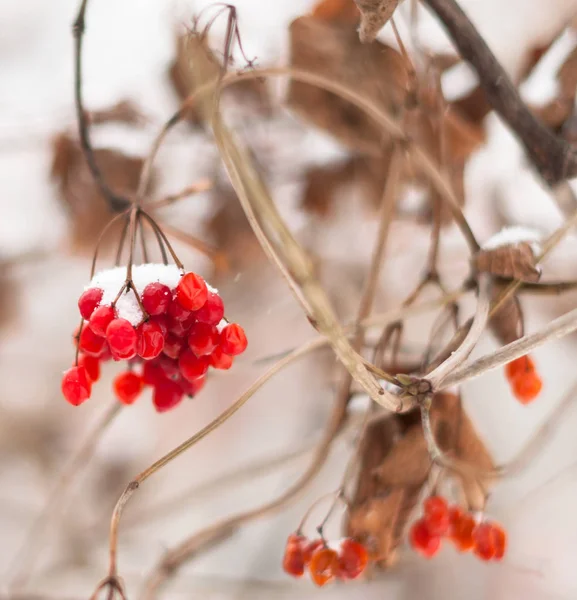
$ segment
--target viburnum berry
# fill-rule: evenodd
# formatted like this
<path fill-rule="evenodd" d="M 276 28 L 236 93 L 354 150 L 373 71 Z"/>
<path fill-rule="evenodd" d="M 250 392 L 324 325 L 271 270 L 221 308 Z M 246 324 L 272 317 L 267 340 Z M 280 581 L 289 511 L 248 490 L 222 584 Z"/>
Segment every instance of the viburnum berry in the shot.
<path fill-rule="evenodd" d="M 355 579 L 361 575 L 367 566 L 369 557 L 366 548 L 360 543 L 347 537 L 341 544 L 340 551 L 338 555 L 338 577 L 342 579 Z"/>
<path fill-rule="evenodd" d="M 100 376 L 100 362 L 99 358 L 94 357 L 83 354 L 80 354 L 78 358 L 78 366 L 85 368 L 89 378 L 92 383 L 96 382 Z"/>
<path fill-rule="evenodd" d="M 493 543 L 495 550 L 493 559 L 499 561 L 503 559 L 506 550 L 506 546 L 507 542 L 506 534 L 503 528 L 496 524 L 493 524 Z"/>
<path fill-rule="evenodd" d="M 197 321 L 211 325 L 216 325 L 221 321 L 224 316 L 224 304 L 221 298 L 217 293 L 209 292 L 204 306 L 195 312 L 194 315 Z"/>
<path fill-rule="evenodd" d="M 286 573 L 294 577 L 300 577 L 304 574 L 305 566 L 303 548 L 306 542 L 306 537 L 296 534 L 291 534 L 288 538 L 286 544 L 282 563 L 283 569 Z"/>
<path fill-rule="evenodd" d="M 511 380 L 515 377 L 520 373 L 527 373 L 535 371 L 535 365 L 533 361 L 529 355 L 524 355 L 510 362 L 505 366 L 505 370 L 507 378 Z"/>
<path fill-rule="evenodd" d="M 107 328 L 110 323 L 115 317 L 115 312 L 113 307 L 108 305 L 109 306 L 100 306 L 94 310 L 87 325 L 96 334 L 101 337 L 105 337 Z"/>
<path fill-rule="evenodd" d="M 152 321 L 148 321 L 141 324 L 136 331 L 138 337 L 137 348 L 137 355 L 146 360 L 150 360 L 157 357 L 163 350 L 165 341 L 160 325 Z"/>
<path fill-rule="evenodd" d="M 238 355 L 245 351 L 247 344 L 247 339 L 244 331 L 242 327 L 235 322 L 224 327 L 220 333 L 220 345 L 224 353 L 233 356 Z"/>
<path fill-rule="evenodd" d="M 101 301 L 103 294 L 103 290 L 98 288 L 90 288 L 82 293 L 78 301 L 78 305 L 81 316 L 86 320 L 89 320 L 92 314 Z"/>
<path fill-rule="evenodd" d="M 189 272 L 182 276 L 176 288 L 175 296 L 178 303 L 184 308 L 189 311 L 196 311 L 203 307 L 207 300 L 208 294 L 208 290 L 205 281 L 198 275 L 192 272 Z"/>
<path fill-rule="evenodd" d="M 141 301 L 144 308 L 148 315 L 153 316 L 164 314 L 167 310 L 172 298 L 172 294 L 169 287 L 159 282 L 154 282 L 147 285 L 144 289 L 141 296 Z"/>
<path fill-rule="evenodd" d="M 427 523 L 424 519 L 420 519 L 414 522 L 409 533 L 409 539 L 413 548 L 427 558 L 431 558 L 439 551 L 441 542 L 440 536 L 432 534 L 429 529 Z"/>
<path fill-rule="evenodd" d="M 66 400 L 72 405 L 77 406 L 83 403 L 90 397 L 91 391 L 91 382 L 86 369 L 82 366 L 74 366 L 64 372 L 61 384 L 62 393 Z"/>
<path fill-rule="evenodd" d="M 133 358 L 136 354 L 138 338 L 136 331 L 132 325 L 128 320 L 121 318 L 115 318 L 108 326 L 106 332 L 106 337 L 112 356 L 116 360 L 127 360 Z"/>
<path fill-rule="evenodd" d="M 167 378 L 173 379 L 177 378 L 180 373 L 180 370 L 178 360 L 173 359 L 165 355 L 160 355 L 157 359 L 157 363 L 164 373 Z"/>
<path fill-rule="evenodd" d="M 204 375 L 192 381 L 189 381 L 183 378 L 179 379 L 179 383 L 184 394 L 190 397 L 194 397 L 204 386 L 206 382 Z"/>
<path fill-rule="evenodd" d="M 196 323 L 191 329 L 188 338 L 188 346 L 196 356 L 201 356 L 211 354 L 219 342 L 219 334 L 216 327 L 203 323 Z"/>
<path fill-rule="evenodd" d="M 145 361 L 142 368 L 142 373 L 143 383 L 146 385 L 155 386 L 162 380 L 166 379 L 166 375 L 165 372 L 159 364 L 155 364 L 156 361 Z"/>
<path fill-rule="evenodd" d="M 465 513 L 460 507 L 454 506 L 449 510 L 450 526 L 449 533 L 449 537 L 459 551 L 464 552 L 470 551 L 474 547 L 473 532 L 476 526 L 475 520 L 469 513 Z"/>
<path fill-rule="evenodd" d="M 128 405 L 132 404 L 137 399 L 141 392 L 144 384 L 142 377 L 130 371 L 120 373 L 116 376 L 113 382 L 113 388 L 116 396 L 121 403 Z"/>
<path fill-rule="evenodd" d="M 164 346 L 163 350 L 164 354 L 173 359 L 177 359 L 179 355 L 185 344 L 185 342 L 183 338 L 171 333 L 168 333 L 164 341 Z"/>
<path fill-rule="evenodd" d="M 165 412 L 173 408 L 181 402 L 183 398 L 183 393 L 179 383 L 168 379 L 164 379 L 155 386 L 153 394 L 153 404 L 157 412 Z"/>
<path fill-rule="evenodd" d="M 182 321 L 190 318 L 192 313 L 191 311 L 186 309 L 176 300 L 176 296 L 173 296 L 170 302 L 167 310 L 167 314 L 170 320 Z"/>
<path fill-rule="evenodd" d="M 338 555 L 336 551 L 326 547 L 321 547 L 315 551 L 312 555 L 310 562 L 308 566 L 312 581 L 317 585 L 321 587 L 333 580 L 337 576 L 339 569 Z"/>
<path fill-rule="evenodd" d="M 193 313 L 188 313 L 187 317 L 181 320 L 169 317 L 167 321 L 168 325 L 168 331 L 178 337 L 185 337 L 195 322 L 194 318 Z"/>
<path fill-rule="evenodd" d="M 486 561 L 491 560 L 495 554 L 495 549 L 493 539 L 492 526 L 488 523 L 481 523 L 473 530 L 473 543 L 474 541 L 473 552 L 480 558 Z"/>
<path fill-rule="evenodd" d="M 213 368 L 221 370 L 229 370 L 233 363 L 233 357 L 229 355 L 225 354 L 220 346 L 216 346 L 212 352 L 210 356 L 210 363 Z"/>
<path fill-rule="evenodd" d="M 88 327 L 84 325 L 80 333 L 78 345 L 80 350 L 87 355 L 95 357 L 100 357 L 104 352 L 106 345 L 106 339 L 97 335 Z"/>
<path fill-rule="evenodd" d="M 429 532 L 434 535 L 443 536 L 448 532 L 450 524 L 449 509 L 447 502 L 442 496 L 429 496 L 424 503 L 424 519 L 427 525 Z"/>
<path fill-rule="evenodd" d="M 313 555 L 317 550 L 325 545 L 322 539 L 317 539 L 308 542 L 303 549 L 303 553 L 305 565 L 308 565 Z"/>
<path fill-rule="evenodd" d="M 534 371 L 529 373 L 519 372 L 511 381 L 514 395 L 520 403 L 525 405 L 531 402 L 538 396 L 542 389 L 542 381 L 538 374 Z"/>
<path fill-rule="evenodd" d="M 163 314 L 163 315 L 154 316 L 150 318 L 150 322 L 154 322 L 155 323 L 160 327 L 164 337 L 166 337 L 168 330 L 168 320 L 167 316 Z"/>
<path fill-rule="evenodd" d="M 192 381 L 204 375 L 210 366 L 209 358 L 206 356 L 197 357 L 190 349 L 184 349 L 180 356 L 178 363 L 181 374 L 187 380 Z"/>

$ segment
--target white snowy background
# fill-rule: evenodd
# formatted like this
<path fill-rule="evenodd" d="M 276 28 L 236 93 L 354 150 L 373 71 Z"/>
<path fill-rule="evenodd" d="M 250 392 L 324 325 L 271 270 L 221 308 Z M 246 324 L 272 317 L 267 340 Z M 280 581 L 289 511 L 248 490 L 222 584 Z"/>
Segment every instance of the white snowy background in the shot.
<path fill-rule="evenodd" d="M 77 321 L 76 299 L 89 278 L 89 258 L 71 255 L 66 218 L 48 178 L 51 135 L 65 128 L 74 129 L 71 25 L 78 2 L 71 0 L 0 0 L 0 259 L 22 258 L 11 272 L 16 317 L 0 331 L 0 572 L 0 590 L 6 589 L 15 570 L 14 555 L 66 461 L 111 400 L 110 381 L 115 367 L 109 366 L 92 399 L 80 408 L 69 407 L 59 395 L 59 376 L 73 358 L 70 335 Z M 498 485 L 487 510 L 509 530 L 510 550 L 503 564 L 486 565 L 446 547 L 436 559 L 427 563 L 403 547 L 400 566 L 373 581 L 317 590 L 307 581 L 289 581 L 279 569 L 284 540 L 314 499 L 335 488 L 350 448 L 350 438 L 338 443 L 323 473 L 300 500 L 278 515 L 250 524 L 226 543 L 192 561 L 163 593 L 165 598 L 353 598 L 505 600 L 577 597 L 577 436 L 577 412 L 568 413 L 549 446 L 523 475 Z M 246 356 L 230 371 L 214 379 L 200 397 L 165 415 L 156 415 L 147 397 L 123 412 L 104 438 L 70 500 L 53 522 L 28 590 L 60 598 L 86 598 L 106 571 L 108 519 L 115 499 L 130 478 L 225 409 L 266 367 L 253 364 L 254 359 L 291 348 L 315 334 L 276 273 L 261 265 L 257 271 L 241 271 L 221 290 L 229 313 L 245 326 L 251 343 Z M 231 421 L 143 485 L 126 513 L 121 533 L 119 565 L 131 598 L 137 598 L 144 576 L 167 548 L 217 519 L 277 495 L 304 471 L 308 454 L 257 480 L 222 486 L 208 494 L 194 493 L 175 511 L 135 524 L 139 511 L 265 456 L 311 446 L 319 435 L 331 406 L 332 391 L 312 360 L 304 360 L 277 375 Z M 93 0 L 88 10 L 85 55 L 85 101 L 92 110 L 128 98 L 138 102 L 151 124 L 138 134 L 107 126 L 95 141 L 143 156 L 157 129 L 178 105 L 166 76 L 176 26 L 189 23 L 190 14 L 210 2 L 151 0 Z M 489 116 L 487 144 L 473 156 L 466 170 L 467 213 L 480 240 L 486 240 L 503 223 L 532 225 L 546 235 L 563 221 L 551 196 L 524 165 L 516 142 L 495 117 Z M 534 352 L 545 381 L 543 396 L 527 408 L 512 399 L 500 370 L 466 385 L 466 406 L 499 463 L 516 454 L 574 381 L 577 352 L 573 337 Z M 550 39 L 577 11 L 577 0 L 461 0 L 463 5 L 511 75 L 518 74 L 526 50 Z M 298 208 L 300 185 L 281 183 L 274 188 L 276 201 L 294 229 L 326 260 L 352 271 L 366 266 L 377 225 L 353 194 L 324 225 L 315 222 L 313 236 Z M 237 4 L 246 55 L 258 57 L 259 64 L 275 64 L 287 57 L 287 23 L 312 6 L 310 0 L 238 0 Z M 417 279 L 427 251 L 427 236 L 405 222 L 392 226 L 389 263 L 383 274 L 379 310 L 397 305 Z M 174 192 L 195 180 L 215 156 L 208 138 L 193 139 L 176 131 L 160 154 L 161 192 Z M 265 128 L 256 139 L 277 171 L 290 160 L 301 166 L 339 156 L 339 148 L 320 134 L 301 130 L 285 132 L 286 143 L 271 138 L 274 130 Z M 575 294 L 558 299 L 525 300 L 528 332 L 574 306 Z M 577 237 L 571 235 L 545 264 L 546 276 L 574 278 L 577 270 Z M 443 238 L 442 261 L 450 281 L 456 284 L 467 254 L 458 232 L 451 227 Z M 171 209 L 175 219 L 186 219 L 190 231 L 200 233 L 212 209 L 202 195 Z M 434 50 L 451 48 L 434 20 L 423 18 L 421 36 Z M 524 91 L 535 101 L 545 101 L 555 90 L 545 72 Z M 208 265 L 184 246 L 176 244 L 188 268 L 203 271 Z M 417 320 L 408 330 L 410 342 L 422 343 Z M 465 68 L 450 83 L 458 90 L 468 82 Z M 487 335 L 478 352 L 491 350 L 495 343 Z M 345 314 L 353 315 L 354 299 L 344 299 Z M 339 285 L 337 277 L 328 277 L 328 285 Z"/>

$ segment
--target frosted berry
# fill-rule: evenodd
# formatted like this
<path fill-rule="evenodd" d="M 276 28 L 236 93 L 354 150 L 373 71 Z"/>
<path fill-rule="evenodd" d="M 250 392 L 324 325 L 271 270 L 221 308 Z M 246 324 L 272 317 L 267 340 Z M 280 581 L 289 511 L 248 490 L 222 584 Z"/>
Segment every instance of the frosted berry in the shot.
<path fill-rule="evenodd" d="M 339 571 L 338 557 L 337 552 L 329 548 L 323 547 L 316 550 L 312 556 L 308 566 L 312 581 L 317 585 L 321 587 L 333 580 Z"/>
<path fill-rule="evenodd" d="M 339 564 L 338 576 L 343 579 L 355 579 L 360 576 L 365 569 L 368 563 L 368 553 L 365 547 L 361 544 L 353 539 L 347 538 L 342 542 L 338 558 L 338 566 Z"/>
<path fill-rule="evenodd" d="M 101 301 L 103 294 L 103 290 L 98 288 L 90 288 L 82 293 L 78 301 L 78 305 L 81 316 L 86 320 L 89 320 L 92 314 Z"/>
<path fill-rule="evenodd" d="M 208 292 L 206 284 L 202 278 L 195 273 L 189 272 L 182 276 L 176 288 L 175 296 L 178 303 L 184 308 L 189 311 L 195 311 L 200 309 L 207 302 Z"/>
<path fill-rule="evenodd" d="M 211 354 L 211 353 L 219 343 L 219 334 L 217 330 L 214 326 L 203 323 L 196 323 L 191 329 L 188 338 L 188 345 L 189 347 L 195 355 L 200 356 Z"/>
<path fill-rule="evenodd" d="M 166 337 L 164 342 L 164 346 L 163 350 L 164 354 L 173 359 L 177 359 L 181 351 L 185 344 L 185 342 L 183 338 L 171 333 L 168 333 Z"/>
<path fill-rule="evenodd" d="M 247 344 L 247 339 L 244 331 L 242 327 L 236 323 L 232 323 L 223 328 L 220 334 L 220 345 L 224 353 L 233 356 L 238 355 L 245 351 Z"/>
<path fill-rule="evenodd" d="M 87 372 L 83 366 L 74 366 L 64 372 L 61 384 L 61 389 L 64 397 L 72 405 L 77 406 L 86 401 L 90 396 L 92 385 Z"/>
<path fill-rule="evenodd" d="M 449 537 L 456 547 L 461 552 L 467 552 L 471 550 L 474 544 L 473 535 L 473 531 L 476 526 L 475 520 L 469 513 L 465 513 L 460 507 L 452 507 L 449 511 L 450 524 Z"/>
<path fill-rule="evenodd" d="M 204 386 L 206 382 L 205 376 L 203 376 L 191 381 L 184 379 L 180 379 L 179 383 L 184 394 L 190 397 L 196 396 L 201 390 Z"/>
<path fill-rule="evenodd" d="M 300 577 L 304 574 L 305 566 L 303 551 L 303 547 L 307 540 L 302 536 L 296 534 L 292 534 L 288 537 L 282 563 L 283 569 L 286 573 L 294 577 Z"/>
<path fill-rule="evenodd" d="M 187 380 L 192 381 L 204 375 L 210 366 L 209 358 L 205 356 L 198 357 L 189 349 L 184 349 L 180 356 L 178 363 L 181 374 Z"/>
<path fill-rule="evenodd" d="M 212 352 L 210 356 L 210 363 L 213 368 L 221 370 L 229 370 L 233 363 L 233 357 L 224 353 L 221 347 L 217 346 Z"/>
<path fill-rule="evenodd" d="M 427 525 L 429 532 L 434 535 L 443 536 L 448 532 L 450 524 L 449 509 L 446 500 L 440 496 L 431 496 L 424 501 L 424 519 Z"/>
<path fill-rule="evenodd" d="M 147 285 L 144 289 L 141 296 L 141 301 L 144 308 L 148 315 L 153 316 L 164 314 L 167 310 L 172 298 L 172 294 L 170 288 L 162 283 L 155 282 Z"/>
<path fill-rule="evenodd" d="M 164 380 L 159 382 L 154 389 L 153 398 L 153 404 L 157 412 L 165 412 L 171 409 L 180 403 L 183 398 L 183 393 L 178 383 L 169 379 Z"/>
<path fill-rule="evenodd" d="M 99 380 L 100 374 L 100 361 L 98 358 L 90 356 L 84 354 L 80 354 L 78 358 L 78 366 L 84 367 L 91 382 L 93 383 Z"/>
<path fill-rule="evenodd" d="M 152 321 L 148 321 L 141 324 L 136 331 L 138 337 L 137 348 L 137 355 L 146 360 L 150 360 L 157 357 L 163 350 L 165 341 L 160 325 Z"/>
<path fill-rule="evenodd" d="M 81 330 L 78 345 L 80 350 L 89 356 L 98 357 L 102 355 L 106 346 L 106 339 L 97 335 L 88 327 L 84 325 Z"/>
<path fill-rule="evenodd" d="M 114 392 L 119 401 L 124 404 L 129 405 L 133 403 L 141 393 L 144 383 L 142 377 L 133 372 L 127 371 L 121 373 L 116 376 L 113 382 L 113 386 Z"/>
<path fill-rule="evenodd" d="M 209 292 L 207 298 L 206 302 L 203 307 L 198 310 L 194 313 L 195 317 L 198 322 L 206 323 L 210 325 L 216 325 L 221 321 L 224 316 L 224 304 L 221 298 L 217 293 Z"/>
<path fill-rule="evenodd" d="M 110 323 L 115 317 L 115 312 L 112 306 L 98 306 L 92 314 L 88 323 L 88 327 L 96 334 L 101 337 L 105 337 L 107 328 Z"/>
<path fill-rule="evenodd" d="M 106 332 L 106 336 L 112 356 L 116 360 L 127 360 L 133 358 L 136 354 L 138 338 L 136 331 L 128 320 L 121 318 L 115 318 L 108 326 Z"/>
<path fill-rule="evenodd" d="M 409 539 L 413 548 L 427 558 L 431 558 L 439 551 L 441 540 L 440 536 L 432 534 L 429 530 L 427 524 L 424 519 L 419 519 L 412 526 L 409 533 Z"/>
<path fill-rule="evenodd" d="M 512 380 L 512 384 L 513 392 L 517 400 L 522 404 L 526 405 L 535 399 L 540 393 L 542 389 L 542 381 L 539 375 L 535 371 L 527 373 L 523 372 L 518 373 Z"/>
<path fill-rule="evenodd" d="M 146 385 L 155 386 L 162 380 L 166 379 L 166 375 L 162 367 L 154 363 L 156 362 L 147 361 L 143 363 L 142 373 L 143 383 Z"/>

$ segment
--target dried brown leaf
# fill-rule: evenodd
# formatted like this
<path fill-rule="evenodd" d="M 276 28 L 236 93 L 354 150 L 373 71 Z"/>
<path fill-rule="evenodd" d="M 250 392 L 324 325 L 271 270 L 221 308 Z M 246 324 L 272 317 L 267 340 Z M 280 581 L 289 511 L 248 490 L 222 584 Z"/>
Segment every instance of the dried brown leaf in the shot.
<path fill-rule="evenodd" d="M 390 19 L 399 3 L 399 0 L 354 0 L 361 13 L 361 23 L 359 33 L 360 40 L 364 43 L 373 41 L 378 33 Z"/>
<path fill-rule="evenodd" d="M 316 18 L 322 19 L 327 21 L 334 22 L 351 23 L 356 25 L 360 19 L 360 14 L 358 8 L 353 0 L 321 0 L 314 6 L 311 14 Z"/>
<path fill-rule="evenodd" d="M 476 269 L 480 272 L 485 272 L 501 278 L 516 279 L 530 283 L 535 283 L 540 279 L 541 271 L 537 268 L 536 258 L 530 244 L 526 242 L 523 242 L 512 245 L 501 246 L 493 249 L 481 249 L 474 258 L 474 262 Z"/>
<path fill-rule="evenodd" d="M 354 26 L 326 22 L 306 15 L 293 21 L 290 28 L 291 66 L 324 76 L 353 88 L 367 99 L 393 114 L 397 114 L 404 99 L 407 77 L 406 69 L 402 57 L 390 47 L 377 43 L 368 46 L 360 43 Z M 387 141 L 383 133 L 363 111 L 331 93 L 308 84 L 294 81 L 290 82 L 287 99 L 289 107 L 306 120 L 327 131 L 345 145 L 354 150 L 379 155 Z"/>
<path fill-rule="evenodd" d="M 146 124 L 146 119 L 137 106 L 131 100 L 123 100 L 109 107 L 101 110 L 89 112 L 87 116 L 90 124 L 95 125 L 109 123 L 120 123 L 130 125 L 140 126 Z"/>

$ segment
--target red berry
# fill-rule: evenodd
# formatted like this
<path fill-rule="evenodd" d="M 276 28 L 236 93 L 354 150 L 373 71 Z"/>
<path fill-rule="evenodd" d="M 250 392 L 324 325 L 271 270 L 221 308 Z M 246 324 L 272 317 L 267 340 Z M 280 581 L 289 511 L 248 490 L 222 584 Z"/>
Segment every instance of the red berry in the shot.
<path fill-rule="evenodd" d="M 288 537 L 282 563 L 283 569 L 286 573 L 294 577 L 300 577 L 304 574 L 305 564 L 303 554 L 303 546 L 306 540 L 303 536 L 292 534 Z"/>
<path fill-rule="evenodd" d="M 360 576 L 365 569 L 368 563 L 368 553 L 365 547 L 361 544 L 353 539 L 347 538 L 342 542 L 338 558 L 339 569 L 338 576 L 343 579 L 354 579 Z"/>
<path fill-rule="evenodd" d="M 137 354 L 142 358 L 146 360 L 150 360 L 156 357 L 162 352 L 165 341 L 160 325 L 152 321 L 148 321 L 141 324 L 136 331 L 138 336 L 137 349 Z"/>
<path fill-rule="evenodd" d="M 110 306 L 99 306 L 92 314 L 88 323 L 88 325 L 94 333 L 101 337 L 105 337 L 107 328 L 110 323 L 115 317 L 114 309 Z"/>
<path fill-rule="evenodd" d="M 158 324 L 162 331 L 164 337 L 166 337 L 168 330 L 168 319 L 166 315 L 158 315 L 160 316 L 151 317 L 150 322 L 154 322 L 154 323 Z"/>
<path fill-rule="evenodd" d="M 210 354 L 219 342 L 219 335 L 217 330 L 214 326 L 203 323 L 197 323 L 191 328 L 188 340 L 188 347 L 198 356 L 206 355 Z"/>
<path fill-rule="evenodd" d="M 151 316 L 160 315 L 166 313 L 172 297 L 171 291 L 169 287 L 161 283 L 154 282 L 147 285 L 142 292 L 141 299 L 142 304 L 146 312 Z"/>
<path fill-rule="evenodd" d="M 339 570 L 338 555 L 334 550 L 323 547 L 314 552 L 308 565 L 311 578 L 315 584 L 321 587 L 335 578 Z"/>
<path fill-rule="evenodd" d="M 86 401 L 90 396 L 92 385 L 87 372 L 83 366 L 74 366 L 64 372 L 61 384 L 61 389 L 64 397 L 72 405 L 77 406 Z"/>
<path fill-rule="evenodd" d="M 308 565 L 314 553 L 320 548 L 324 546 L 323 540 L 319 539 L 308 542 L 303 546 L 303 554 L 305 565 Z"/>
<path fill-rule="evenodd" d="M 476 526 L 475 519 L 468 513 L 464 513 L 460 507 L 452 507 L 449 511 L 450 525 L 449 536 L 456 546 L 459 551 L 466 552 L 472 549 L 474 544 L 473 537 L 473 531 Z"/>
<path fill-rule="evenodd" d="M 82 293 L 78 301 L 78 305 L 80 313 L 85 320 L 89 320 L 92 314 L 101 301 L 103 294 L 103 290 L 98 288 L 90 288 Z"/>
<path fill-rule="evenodd" d="M 495 555 L 495 550 L 496 550 L 493 537 L 492 525 L 489 523 L 481 523 L 475 527 L 472 535 L 474 544 L 473 550 L 476 556 L 486 561 L 491 560 Z"/>
<path fill-rule="evenodd" d="M 238 355 L 245 351 L 247 344 L 247 339 L 243 329 L 239 324 L 232 323 L 223 328 L 220 334 L 220 345 L 224 353 L 234 356 Z"/>
<path fill-rule="evenodd" d="M 160 355 L 157 359 L 157 363 L 162 370 L 167 378 L 175 379 L 179 376 L 180 372 L 178 360 L 172 359 L 165 355 Z"/>
<path fill-rule="evenodd" d="M 507 540 L 505 531 L 499 525 L 493 524 L 493 543 L 495 550 L 494 556 L 494 560 L 501 560 L 504 556 L 506 549 Z"/>
<path fill-rule="evenodd" d="M 217 293 L 209 292 L 207 296 L 207 300 L 203 307 L 198 310 L 194 313 L 197 321 L 211 325 L 217 325 L 224 316 L 224 304 L 221 298 Z"/>
<path fill-rule="evenodd" d="M 450 521 L 448 505 L 445 499 L 439 496 L 431 496 L 424 501 L 424 519 L 431 534 L 441 536 L 445 535 L 449 531 Z"/>
<path fill-rule="evenodd" d="M 195 311 L 201 308 L 207 302 L 208 292 L 204 279 L 193 272 L 189 272 L 182 276 L 176 289 L 175 296 L 178 303 L 185 309 L 189 311 Z"/>
<path fill-rule="evenodd" d="M 526 373 L 520 372 L 514 376 L 511 382 L 515 396 L 520 403 L 524 405 L 528 404 L 538 396 L 542 389 L 542 381 L 539 375 L 534 371 Z"/>
<path fill-rule="evenodd" d="M 122 403 L 128 405 L 133 403 L 141 393 L 144 383 L 142 377 L 133 372 L 127 371 L 121 373 L 116 376 L 113 382 L 113 388 L 117 398 Z"/>
<path fill-rule="evenodd" d="M 108 326 L 106 333 L 106 338 L 108 342 L 110 350 L 114 360 L 130 359 L 136 356 L 136 352 L 138 337 L 136 331 L 132 325 L 128 320 L 121 318 L 115 318 Z"/>
<path fill-rule="evenodd" d="M 180 403 L 183 398 L 183 393 L 179 384 L 176 382 L 169 379 L 162 380 L 155 387 L 153 395 L 153 404 L 157 412 L 165 412 L 171 409 Z"/>
<path fill-rule="evenodd" d="M 176 299 L 175 295 L 171 300 L 167 310 L 167 314 L 170 320 L 175 321 L 173 320 L 179 321 L 189 319 L 191 316 L 191 311 L 185 309 Z"/>
<path fill-rule="evenodd" d="M 184 339 L 175 335 L 171 333 L 168 333 L 165 339 L 163 353 L 172 359 L 177 359 L 185 343 Z"/>
<path fill-rule="evenodd" d="M 192 313 L 188 313 L 187 317 L 181 320 L 169 317 L 167 321 L 168 325 L 168 331 L 172 333 L 178 337 L 185 337 L 194 323 L 195 321 L 194 317 Z"/>
<path fill-rule="evenodd" d="M 210 356 L 210 363 L 213 368 L 223 370 L 228 370 L 232 365 L 233 361 L 233 357 L 224 353 L 221 347 L 217 346 L 212 352 Z"/>
<path fill-rule="evenodd" d="M 193 381 L 199 377 L 203 376 L 209 368 L 210 364 L 208 357 L 204 356 L 198 357 L 189 349 L 184 349 L 180 356 L 178 363 L 180 371 L 183 377 L 189 381 Z"/>
<path fill-rule="evenodd" d="M 179 382 L 182 390 L 184 394 L 193 397 L 205 386 L 206 380 L 204 376 L 196 379 L 192 381 L 189 381 L 183 378 Z"/>
<path fill-rule="evenodd" d="M 86 354 L 90 356 L 97 357 L 104 353 L 106 346 L 106 339 L 97 335 L 85 324 L 82 329 L 79 340 L 79 349 Z"/>
<path fill-rule="evenodd" d="M 93 383 L 99 380 L 100 374 L 100 361 L 97 357 L 89 356 L 84 354 L 80 354 L 78 358 L 78 366 L 84 367 L 91 382 Z"/>
<path fill-rule="evenodd" d="M 437 553 L 440 548 L 440 544 L 441 540 L 440 536 L 434 535 L 429 531 L 427 524 L 424 519 L 419 519 L 412 526 L 409 533 L 409 539 L 413 548 L 427 558 L 432 558 Z"/>
<path fill-rule="evenodd" d="M 143 382 L 145 385 L 156 386 L 159 381 L 166 379 L 166 375 L 162 367 L 155 363 L 157 361 L 144 361 L 142 373 Z"/>
<path fill-rule="evenodd" d="M 520 373 L 530 373 L 535 371 L 535 365 L 533 361 L 529 355 L 524 355 L 512 361 L 505 365 L 505 370 L 507 378 L 511 380 L 515 377 Z"/>

